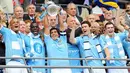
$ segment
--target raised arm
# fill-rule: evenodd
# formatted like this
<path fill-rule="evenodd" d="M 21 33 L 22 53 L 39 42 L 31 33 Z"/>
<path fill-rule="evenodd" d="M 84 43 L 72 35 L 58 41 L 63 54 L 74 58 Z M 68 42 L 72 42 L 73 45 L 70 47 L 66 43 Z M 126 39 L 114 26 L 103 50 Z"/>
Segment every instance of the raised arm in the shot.
<path fill-rule="evenodd" d="M 60 27 L 60 31 L 65 31 L 65 27 L 63 23 L 63 16 L 59 14 L 58 15 L 58 20 Z"/>
<path fill-rule="evenodd" d="M 51 34 L 50 33 L 49 28 L 48 18 L 47 14 L 43 20 L 44 29 L 44 33 L 47 35 Z"/>
<path fill-rule="evenodd" d="M 77 28 L 73 27 L 71 31 L 69 40 L 72 44 L 76 44 L 75 35 L 75 29 Z"/>
<path fill-rule="evenodd" d="M 118 30 L 122 32 L 125 30 L 124 28 L 120 23 L 120 17 L 119 19 L 120 13 L 120 7 L 116 8 L 116 14 L 115 21 L 115 25 Z"/>

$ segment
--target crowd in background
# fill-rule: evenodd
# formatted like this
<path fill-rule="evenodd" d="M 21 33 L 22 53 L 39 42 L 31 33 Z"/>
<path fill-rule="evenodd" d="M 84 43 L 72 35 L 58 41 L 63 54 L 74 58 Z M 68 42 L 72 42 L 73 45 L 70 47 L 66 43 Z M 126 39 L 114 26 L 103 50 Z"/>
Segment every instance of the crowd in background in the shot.
<path fill-rule="evenodd" d="M 14 3 L 14 9 L 10 11 L 14 13 L 13 14 L 7 17 L 5 13 L 8 13 L 8 11 L 3 11 L 6 10 L 2 8 L 3 4 L 0 8 L 0 56 L 11 57 L 13 58 L 11 59 L 7 59 L 5 60 L 1 59 L 0 62 L 1 65 L 14 66 L 12 65 L 19 66 L 119 66 L 126 67 L 127 65 L 127 61 L 121 60 L 110 60 L 113 59 L 125 59 L 130 58 L 130 27 L 130 3 L 125 4 L 125 9 L 121 9 L 120 6 L 119 6 L 115 8 L 111 8 L 99 7 L 98 5 L 90 6 L 89 7 L 90 10 L 86 11 L 88 9 L 84 8 L 84 9 L 77 6 L 76 6 L 75 2 L 72 2 L 68 3 L 66 7 L 62 8 L 62 6 L 59 6 L 54 3 L 55 2 L 49 1 L 45 2 L 45 5 L 41 7 L 39 12 L 36 12 L 36 5 L 35 7 L 36 2 L 33 2 L 33 0 L 26 5 L 28 6 L 24 8 L 24 4 L 23 0 L 21 0 L 19 0 L 23 3 L 17 2 Z M 33 68 L 33 73 L 90 73 L 88 69 L 77 69 L 65 68 L 61 69 L 55 68 L 50 69 L 49 67 L 48 69 L 42 68 Z M 129 73 L 127 69 L 92 69 L 93 73 Z M 36 57 L 41 58 L 86 58 L 90 59 L 92 58 L 96 59 L 98 58 L 103 59 L 101 58 L 106 58 L 106 60 L 53 60 L 35 59 L 31 59 Z M 29 69 L 23 68 L 7 68 L 3 69 L 0 69 L 6 73 L 28 73 Z M 49 7 L 51 4 L 57 6 L 58 13 L 57 11 L 55 16 L 54 14 L 53 16 L 53 11 L 47 11 Z M 14 59 L 19 57 L 24 57 L 31 58 L 26 60 L 26 64 L 25 65 L 24 60 L 20 59 Z M 27 10 L 27 14 L 23 13 Z M 80 12 L 80 9 L 82 9 L 82 12 Z M 25 1 L 31 1 L 29 0 L 24 0 Z M 76 13 L 80 13 L 79 15 Z"/>

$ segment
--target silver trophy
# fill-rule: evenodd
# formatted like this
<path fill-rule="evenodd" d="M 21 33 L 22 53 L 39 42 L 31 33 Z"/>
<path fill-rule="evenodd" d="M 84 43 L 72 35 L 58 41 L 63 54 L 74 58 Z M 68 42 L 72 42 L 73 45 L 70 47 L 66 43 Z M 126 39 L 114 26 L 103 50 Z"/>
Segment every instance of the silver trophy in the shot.
<path fill-rule="evenodd" d="M 51 16 L 55 16 L 59 13 L 60 9 L 60 7 L 53 2 L 51 1 L 47 2 L 46 4 L 42 5 L 41 9 L 42 8 L 44 8 L 44 10 L 40 16 L 39 17 L 41 21 L 45 16 L 46 14 L 47 16 L 47 14 Z"/>

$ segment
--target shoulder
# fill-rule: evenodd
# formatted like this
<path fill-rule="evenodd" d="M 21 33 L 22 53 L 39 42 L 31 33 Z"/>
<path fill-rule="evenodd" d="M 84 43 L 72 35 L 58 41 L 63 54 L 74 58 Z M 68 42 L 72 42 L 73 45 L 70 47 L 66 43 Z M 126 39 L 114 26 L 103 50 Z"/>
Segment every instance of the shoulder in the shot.
<path fill-rule="evenodd" d="M 75 38 L 77 40 L 75 41 L 79 40 L 83 40 L 83 36 L 79 36 Z"/>
<path fill-rule="evenodd" d="M 83 18 L 77 15 L 76 17 L 81 19 Z"/>
<path fill-rule="evenodd" d="M 5 33 L 10 33 L 11 31 L 12 30 L 3 26 L 0 28 L 0 32 Z"/>
<path fill-rule="evenodd" d="M 79 16 L 76 16 L 79 21 L 82 22 L 83 20 L 83 18 Z"/>
<path fill-rule="evenodd" d="M 27 20 L 30 19 L 28 14 L 24 14 L 23 19 L 23 20 Z"/>

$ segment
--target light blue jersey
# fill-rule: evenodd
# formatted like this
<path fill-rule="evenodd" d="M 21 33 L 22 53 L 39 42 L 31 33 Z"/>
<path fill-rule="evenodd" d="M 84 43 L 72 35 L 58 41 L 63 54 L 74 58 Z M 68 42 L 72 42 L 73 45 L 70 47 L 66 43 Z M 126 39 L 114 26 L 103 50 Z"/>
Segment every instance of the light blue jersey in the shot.
<path fill-rule="evenodd" d="M 127 41 L 126 39 L 124 40 L 123 40 L 122 44 L 123 42 L 123 46 L 125 50 L 125 51 L 130 59 L 130 41 Z"/>
<path fill-rule="evenodd" d="M 87 36 L 81 36 L 76 38 L 76 43 L 80 48 L 82 58 L 100 58 L 98 52 L 96 48 L 96 44 L 95 46 L 96 42 L 95 41 L 97 40 Z M 100 61 L 102 60 L 87 60 L 87 65 L 85 60 L 83 63 L 83 65 L 92 66 L 103 66 L 102 62 Z M 89 45 L 88 46 L 88 44 L 89 44 Z"/>
<path fill-rule="evenodd" d="M 3 41 L 5 42 L 6 50 L 5 54 L 7 54 L 4 56 L 9 57 L 24 57 L 24 52 L 25 46 L 24 42 L 23 38 L 24 40 L 24 35 L 21 33 L 17 33 L 17 34 L 13 31 L 10 29 L 3 27 L 2 27 L 0 31 L 0 32 L 3 36 Z M 6 65 L 10 60 L 14 60 L 19 62 L 23 64 L 24 64 L 23 60 L 21 59 L 6 59 Z"/>
<path fill-rule="evenodd" d="M 80 58 L 79 49 L 77 45 L 73 45 L 69 43 L 67 44 L 68 48 L 69 52 L 68 51 L 69 57 L 70 58 Z M 80 61 L 81 60 L 70 60 L 70 66 L 81 66 Z M 82 70 L 80 69 L 71 69 L 73 73 L 81 73 Z"/>
<path fill-rule="evenodd" d="M 98 51 L 99 58 L 105 58 L 105 53 L 104 48 L 106 48 L 106 45 L 102 38 L 99 36 L 94 38 L 93 37 L 94 43 L 94 44 L 96 47 L 97 53 Z M 107 62 L 104 60 L 102 60 L 102 64 L 105 64 Z"/>
<path fill-rule="evenodd" d="M 125 31 L 121 33 L 116 33 L 115 32 L 114 37 L 111 37 L 109 38 L 109 42 L 107 41 L 106 36 L 104 36 L 102 35 L 101 37 L 104 41 L 108 47 L 109 50 L 111 54 L 110 53 L 111 57 L 112 58 L 113 58 L 117 59 L 122 58 L 120 54 L 120 53 L 123 54 L 124 58 L 125 58 L 124 50 L 122 46 L 122 41 L 127 37 L 128 33 L 129 32 Z M 106 65 L 107 63 L 107 66 L 126 66 L 126 65 L 125 61 L 117 60 L 109 60 L 111 61 L 107 61 Z M 118 38 L 114 38 L 117 36 L 119 37 L 119 38 L 118 42 L 116 39 Z M 122 51 L 118 50 L 121 48 L 122 48 Z M 112 44 L 107 44 L 110 43 Z M 119 45 L 118 46 L 118 44 L 119 44 Z M 119 47 L 120 47 L 120 48 L 119 49 Z"/>
<path fill-rule="evenodd" d="M 60 36 L 57 40 L 53 40 L 50 36 L 45 34 L 44 36 L 45 40 L 45 42 L 47 49 L 47 53 L 49 58 L 68 58 L 68 51 L 67 42 L 66 35 L 60 35 Z M 48 60 L 48 65 L 51 66 L 69 66 L 69 60 Z"/>
<path fill-rule="evenodd" d="M 45 56 L 45 49 L 44 44 L 40 37 L 40 35 L 34 36 L 31 32 L 28 38 L 29 39 L 26 39 L 25 43 L 30 44 L 30 48 L 27 48 L 26 51 L 26 56 L 38 58 L 44 58 Z M 27 61 L 27 65 L 32 66 L 45 66 L 45 60 L 43 59 L 28 59 Z M 36 69 L 32 69 L 35 71 L 45 73 L 45 69 L 41 68 L 34 68 Z"/>

